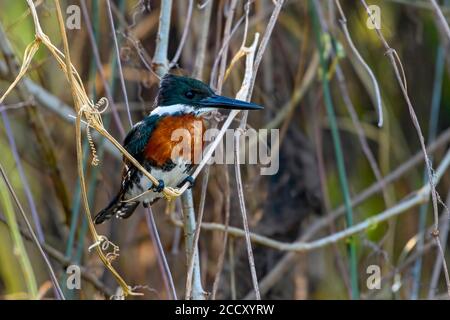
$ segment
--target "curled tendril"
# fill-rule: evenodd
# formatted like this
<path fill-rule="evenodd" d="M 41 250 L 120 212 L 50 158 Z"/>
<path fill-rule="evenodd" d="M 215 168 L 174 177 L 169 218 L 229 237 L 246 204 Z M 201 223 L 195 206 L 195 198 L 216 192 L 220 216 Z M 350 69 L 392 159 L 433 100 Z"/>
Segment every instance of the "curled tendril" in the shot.
<path fill-rule="evenodd" d="M 82 111 L 85 115 L 87 125 L 86 126 L 86 134 L 90 149 L 91 150 L 92 158 L 91 164 L 94 166 L 98 165 L 100 161 L 98 157 L 97 152 L 90 130 L 91 124 L 94 120 L 94 119 L 101 123 L 101 114 L 106 111 L 109 105 L 108 101 L 105 97 L 101 97 L 95 105 L 91 106 L 83 106 L 80 110 L 81 113 Z M 103 105 L 103 107 L 100 111 L 100 109 Z"/>
<path fill-rule="evenodd" d="M 91 149 L 92 159 L 91 163 L 93 166 L 97 166 L 98 165 L 100 161 L 97 154 L 95 145 L 92 138 L 90 131 L 90 126 L 91 125 L 87 124 L 86 129 L 86 134 L 90 149 Z"/>
<path fill-rule="evenodd" d="M 91 245 L 88 249 L 90 251 L 94 248 L 98 246 L 100 246 L 101 251 L 105 254 L 105 257 L 107 261 L 111 264 L 115 259 L 119 257 L 120 253 L 118 252 L 120 251 L 119 247 L 112 242 L 105 236 L 101 235 L 95 243 Z"/>

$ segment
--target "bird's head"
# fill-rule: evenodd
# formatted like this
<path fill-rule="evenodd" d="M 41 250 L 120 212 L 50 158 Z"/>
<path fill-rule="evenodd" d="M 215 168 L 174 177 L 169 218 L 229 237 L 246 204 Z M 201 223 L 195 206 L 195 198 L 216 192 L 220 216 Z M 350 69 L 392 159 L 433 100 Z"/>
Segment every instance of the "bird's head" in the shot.
<path fill-rule="evenodd" d="M 263 108 L 262 106 L 252 103 L 217 95 L 214 92 L 209 86 L 202 82 L 192 78 L 167 74 L 162 78 L 157 99 L 157 106 L 163 108 L 173 106 L 186 106 L 192 109 L 194 113 L 201 114 L 215 110 L 220 109 L 253 110 L 258 110 Z"/>

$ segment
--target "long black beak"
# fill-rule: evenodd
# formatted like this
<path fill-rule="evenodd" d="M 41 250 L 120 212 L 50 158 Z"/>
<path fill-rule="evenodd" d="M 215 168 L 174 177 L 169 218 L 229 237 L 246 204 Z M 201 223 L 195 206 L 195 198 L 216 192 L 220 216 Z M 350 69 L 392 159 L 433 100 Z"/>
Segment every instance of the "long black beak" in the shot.
<path fill-rule="evenodd" d="M 201 100 L 199 104 L 203 107 L 218 108 L 226 109 L 247 110 L 259 110 L 264 108 L 257 104 L 252 103 L 226 97 L 217 95 L 213 95 Z"/>

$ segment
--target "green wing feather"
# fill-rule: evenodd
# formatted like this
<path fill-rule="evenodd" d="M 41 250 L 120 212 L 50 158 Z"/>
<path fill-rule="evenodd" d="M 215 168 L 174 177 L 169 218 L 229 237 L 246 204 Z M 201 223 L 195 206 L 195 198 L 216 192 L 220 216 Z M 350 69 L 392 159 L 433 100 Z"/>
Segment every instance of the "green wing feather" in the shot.
<path fill-rule="evenodd" d="M 157 115 L 150 115 L 143 120 L 133 126 L 133 127 L 127 135 L 124 141 L 123 146 L 134 158 L 140 162 L 143 160 L 143 152 L 152 132 L 161 116 Z"/>

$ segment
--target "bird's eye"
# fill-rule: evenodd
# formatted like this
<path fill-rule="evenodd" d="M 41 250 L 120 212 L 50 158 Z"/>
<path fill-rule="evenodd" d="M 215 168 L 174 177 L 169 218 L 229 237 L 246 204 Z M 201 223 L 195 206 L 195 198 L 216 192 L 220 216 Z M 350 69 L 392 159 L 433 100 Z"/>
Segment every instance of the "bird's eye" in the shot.
<path fill-rule="evenodd" d="M 185 94 L 185 97 L 189 99 L 193 99 L 195 94 L 193 94 L 195 93 L 191 91 L 187 91 Z"/>

